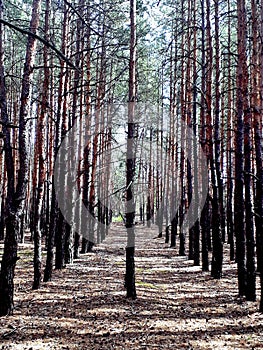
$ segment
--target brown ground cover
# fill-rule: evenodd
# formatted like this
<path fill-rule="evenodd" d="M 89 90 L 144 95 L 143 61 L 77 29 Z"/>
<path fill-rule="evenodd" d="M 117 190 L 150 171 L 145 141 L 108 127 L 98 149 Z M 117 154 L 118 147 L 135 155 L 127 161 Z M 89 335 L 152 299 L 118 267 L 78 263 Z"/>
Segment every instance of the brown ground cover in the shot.
<path fill-rule="evenodd" d="M 125 229 L 116 223 L 111 230 L 105 242 L 95 247 L 94 252 L 86 254 L 62 271 L 55 270 L 52 282 L 43 284 L 40 290 L 32 291 L 33 270 L 32 265 L 32 245 L 29 241 L 19 247 L 20 259 L 17 264 L 16 275 L 15 309 L 13 316 L 0 318 L 0 349 L 86 349 L 229 349 L 263 349 L 263 315 L 258 312 L 258 303 L 247 302 L 237 297 L 236 263 L 230 263 L 227 254 L 224 259 L 223 279 L 219 280 L 212 279 L 209 273 L 202 273 L 200 267 L 193 267 L 193 262 L 178 256 L 177 249 L 170 249 L 163 239 L 151 239 L 157 235 L 155 227 L 151 229 L 138 225 L 137 230 L 136 265 L 136 275 L 138 300 L 126 300 L 123 282 L 125 269 Z"/>

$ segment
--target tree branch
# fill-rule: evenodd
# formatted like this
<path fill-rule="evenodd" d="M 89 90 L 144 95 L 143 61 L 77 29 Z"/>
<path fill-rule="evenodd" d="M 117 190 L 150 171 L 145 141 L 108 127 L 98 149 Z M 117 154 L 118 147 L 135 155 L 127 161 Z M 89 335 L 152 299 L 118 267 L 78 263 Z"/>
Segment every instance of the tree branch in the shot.
<path fill-rule="evenodd" d="M 31 36 L 43 43 L 46 46 L 52 50 L 64 61 L 71 67 L 76 70 L 79 70 L 65 55 L 52 44 L 43 38 L 38 35 L 33 33 L 28 30 L 23 29 L 3 19 L 0 19 L 0 23 L 1 23 L 9 27 L 10 28 L 19 32 L 26 35 Z"/>

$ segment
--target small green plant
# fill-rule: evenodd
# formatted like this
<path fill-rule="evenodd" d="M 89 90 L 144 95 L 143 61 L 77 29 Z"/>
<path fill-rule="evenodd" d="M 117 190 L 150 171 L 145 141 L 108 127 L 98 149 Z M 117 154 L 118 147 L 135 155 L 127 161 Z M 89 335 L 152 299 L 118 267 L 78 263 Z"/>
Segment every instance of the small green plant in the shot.
<path fill-rule="evenodd" d="M 113 217 L 112 222 L 115 223 L 119 223 L 123 222 L 123 220 L 120 214 L 119 216 Z"/>

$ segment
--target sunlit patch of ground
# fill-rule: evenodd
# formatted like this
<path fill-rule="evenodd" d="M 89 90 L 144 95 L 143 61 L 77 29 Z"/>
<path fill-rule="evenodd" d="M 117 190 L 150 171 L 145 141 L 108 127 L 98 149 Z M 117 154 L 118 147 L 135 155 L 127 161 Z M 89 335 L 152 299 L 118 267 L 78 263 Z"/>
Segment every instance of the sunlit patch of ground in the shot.
<path fill-rule="evenodd" d="M 176 249 L 171 249 L 163 243 L 163 239 L 151 239 L 157 236 L 157 231 L 137 225 L 136 274 L 138 299 L 134 301 L 126 300 L 124 287 L 125 251 L 125 230 L 119 225 L 115 225 L 104 243 L 96 246 L 93 253 L 82 255 L 80 259 L 63 271 L 54 271 L 52 282 L 43 284 L 41 290 L 31 291 L 33 273 L 32 262 L 32 244 L 28 242 L 20 247 L 19 254 L 21 258 L 17 263 L 16 276 L 15 310 L 13 316 L 0 318 L 0 349 L 84 349 L 202 349 L 227 349 L 231 350 L 246 349 L 263 349 L 263 315 L 257 312 L 259 304 L 240 300 L 237 295 L 236 264 L 229 262 L 227 248 L 225 257 L 223 278 L 218 281 L 211 278 L 209 273 L 202 273 L 200 267 L 192 267 L 192 261 L 187 261 L 186 257 L 179 257 Z"/>

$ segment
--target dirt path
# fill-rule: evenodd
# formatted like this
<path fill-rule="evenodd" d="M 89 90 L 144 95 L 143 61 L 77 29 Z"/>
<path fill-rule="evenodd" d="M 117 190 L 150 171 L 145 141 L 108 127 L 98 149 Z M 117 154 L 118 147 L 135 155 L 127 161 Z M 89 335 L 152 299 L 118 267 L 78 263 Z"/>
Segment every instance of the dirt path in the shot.
<path fill-rule="evenodd" d="M 137 230 L 136 267 L 137 289 L 138 298 L 135 302 L 125 299 L 125 291 L 123 285 L 125 261 L 125 229 L 115 225 L 104 243 L 96 247 L 93 253 L 84 255 L 71 266 L 62 271 L 55 271 L 53 281 L 42 285 L 41 290 L 32 292 L 31 287 L 33 270 L 32 265 L 32 247 L 28 243 L 20 247 L 19 254 L 21 258 L 18 262 L 16 273 L 16 284 L 15 311 L 12 317 L 0 318 L 0 349 L 103 349 L 230 349 L 263 349 L 263 315 L 257 312 L 258 303 L 243 302 L 237 298 L 236 264 L 230 264 L 225 257 L 223 278 L 219 281 L 211 279 L 209 273 L 202 273 L 200 268 L 192 267 L 192 262 L 183 257 L 178 257 L 176 250 L 170 249 L 163 243 L 163 239 L 151 239 L 157 235 L 157 231 L 139 226 Z"/>

